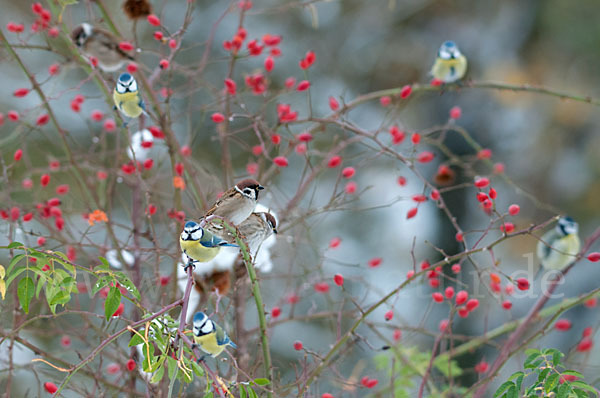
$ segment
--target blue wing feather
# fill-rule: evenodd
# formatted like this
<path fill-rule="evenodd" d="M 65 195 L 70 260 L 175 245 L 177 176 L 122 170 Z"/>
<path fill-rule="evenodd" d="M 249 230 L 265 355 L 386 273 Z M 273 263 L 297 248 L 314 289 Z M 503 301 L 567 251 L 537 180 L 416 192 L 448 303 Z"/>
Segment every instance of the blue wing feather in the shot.
<path fill-rule="evenodd" d="M 235 244 L 231 244 L 224 240 L 214 235 L 213 235 L 211 239 L 206 241 L 202 241 L 201 239 L 200 243 L 205 247 L 211 248 L 220 247 L 239 247 L 239 246 Z"/>

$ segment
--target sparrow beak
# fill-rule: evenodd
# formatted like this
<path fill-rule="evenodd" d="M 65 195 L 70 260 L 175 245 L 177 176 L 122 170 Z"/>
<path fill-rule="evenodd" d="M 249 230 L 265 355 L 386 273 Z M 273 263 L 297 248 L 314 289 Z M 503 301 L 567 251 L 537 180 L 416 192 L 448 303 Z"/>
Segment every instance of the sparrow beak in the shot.
<path fill-rule="evenodd" d="M 273 228 L 273 233 L 276 234 L 278 233 L 277 229 Z"/>
<path fill-rule="evenodd" d="M 264 187 L 260 185 L 256 188 L 259 190 L 263 190 L 264 188 Z"/>

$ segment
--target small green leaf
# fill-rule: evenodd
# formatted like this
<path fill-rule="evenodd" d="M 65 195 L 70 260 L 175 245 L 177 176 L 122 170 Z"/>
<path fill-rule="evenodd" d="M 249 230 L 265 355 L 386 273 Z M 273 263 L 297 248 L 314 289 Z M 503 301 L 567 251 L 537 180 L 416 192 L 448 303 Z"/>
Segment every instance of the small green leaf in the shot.
<path fill-rule="evenodd" d="M 544 389 L 546 393 L 548 393 L 554 390 L 554 389 L 558 384 L 560 375 L 556 373 L 549 375 L 544 384 Z"/>
<path fill-rule="evenodd" d="M 513 384 L 514 385 L 510 386 L 507 392 L 506 397 L 509 398 L 518 398 L 518 392 L 516 386 Z"/>
<path fill-rule="evenodd" d="M 496 398 L 502 396 L 511 386 L 515 386 L 516 389 L 516 387 L 514 383 L 510 381 L 506 381 L 497 389 L 493 396 L 493 398 Z"/>
<path fill-rule="evenodd" d="M 551 370 L 550 368 L 545 368 L 547 369 L 543 369 L 539 374 L 538 379 L 538 383 L 543 383 L 545 380 L 548 374 Z"/>
<path fill-rule="evenodd" d="M 115 286 L 111 287 L 105 302 L 105 315 L 107 322 L 118 308 L 121 301 L 121 294 L 119 289 Z"/>
<path fill-rule="evenodd" d="M 96 295 L 99 291 L 109 284 L 110 280 L 111 279 L 107 276 L 103 276 L 97 280 L 92 289 L 92 296 Z"/>
<path fill-rule="evenodd" d="M 509 380 L 513 380 L 518 377 L 524 375 L 524 373 L 520 371 L 518 372 L 516 372 L 511 375 L 508 379 Z"/>
<path fill-rule="evenodd" d="M 239 385 L 240 398 L 246 398 L 247 396 L 246 389 L 245 391 L 245 386 L 241 385 Z"/>
<path fill-rule="evenodd" d="M 531 363 L 538 358 L 540 354 L 538 350 L 534 350 L 537 352 L 534 352 L 528 355 L 524 362 L 524 367 L 527 368 L 534 368 L 538 365 L 532 366 Z"/>
<path fill-rule="evenodd" d="M 248 385 L 248 390 L 247 390 L 249 398 L 258 398 L 258 396 L 254 390 L 249 386 Z"/>
<path fill-rule="evenodd" d="M 552 361 L 554 366 L 558 366 L 559 364 L 561 359 L 564 355 L 563 353 L 557 350 L 553 350 L 552 357 Z"/>
<path fill-rule="evenodd" d="M 569 375 L 574 376 L 578 378 L 582 379 L 585 377 L 580 372 L 573 370 L 566 370 L 561 373 L 564 375 Z"/>
<path fill-rule="evenodd" d="M 576 388 L 584 390 L 591 392 L 597 397 L 597 393 L 594 387 L 591 386 L 583 381 L 579 380 L 576 380 L 576 381 L 569 382 L 573 388 Z"/>
<path fill-rule="evenodd" d="M 164 366 L 160 366 L 157 371 L 156 371 L 152 377 L 150 382 L 153 383 L 157 383 L 161 381 L 164 375 L 164 371 L 165 367 Z"/>
<path fill-rule="evenodd" d="M 258 385 L 262 386 L 270 384 L 270 381 L 268 379 L 264 378 L 256 378 L 258 379 L 254 379 L 254 383 L 256 383 Z"/>
<path fill-rule="evenodd" d="M 13 257 L 9 263 L 8 267 L 6 271 L 6 274 L 10 276 L 13 268 L 16 264 L 26 256 L 25 254 L 18 254 Z"/>
<path fill-rule="evenodd" d="M 51 305 L 58 304 L 63 305 L 69 302 L 71 297 L 69 292 L 62 290 L 58 290 L 55 295 L 51 298 L 49 300 L 49 304 Z"/>
<path fill-rule="evenodd" d="M 13 272 L 12 272 L 6 280 L 6 287 L 8 288 L 13 280 L 23 272 L 27 270 L 27 268 L 25 267 L 20 267 L 22 268 L 18 268 Z"/>
<path fill-rule="evenodd" d="M 136 346 L 143 343 L 145 341 L 137 334 L 133 334 L 129 342 L 128 347 Z"/>
<path fill-rule="evenodd" d="M 133 283 L 126 275 L 121 272 L 117 272 L 116 277 L 120 284 L 128 291 L 138 300 L 140 300 L 140 294 L 137 288 Z"/>
<path fill-rule="evenodd" d="M 191 360 L 193 361 L 190 361 L 194 372 L 198 377 L 203 377 L 204 375 L 204 371 L 200 365 L 195 361 Z"/>
<path fill-rule="evenodd" d="M 169 379 L 172 380 L 176 375 L 178 369 L 177 365 L 177 361 L 170 356 L 167 357 L 168 373 Z"/>
<path fill-rule="evenodd" d="M 25 313 L 28 314 L 29 310 L 29 305 L 35 293 L 35 286 L 33 280 L 29 276 L 22 278 L 19 282 L 17 292 L 18 297 L 21 305 Z"/>
<path fill-rule="evenodd" d="M 555 398 L 567 398 L 569 394 L 571 391 L 571 387 L 569 383 L 564 383 L 559 387 L 557 397 Z"/>
<path fill-rule="evenodd" d="M 21 243 L 16 241 L 11 243 L 5 248 L 9 249 L 13 249 L 19 247 L 23 247 L 25 246 Z"/>
<path fill-rule="evenodd" d="M 521 391 L 522 385 L 523 380 L 525 375 L 521 372 L 521 374 L 517 377 L 516 382 L 516 386 L 518 391 Z"/>

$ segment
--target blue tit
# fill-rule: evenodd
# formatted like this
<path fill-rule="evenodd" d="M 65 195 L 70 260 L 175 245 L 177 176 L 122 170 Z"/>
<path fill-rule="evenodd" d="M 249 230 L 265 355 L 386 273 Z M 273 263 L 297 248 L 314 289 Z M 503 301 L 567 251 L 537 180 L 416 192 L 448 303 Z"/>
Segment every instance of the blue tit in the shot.
<path fill-rule="evenodd" d="M 463 78 L 467 70 L 467 59 L 460 51 L 457 46 L 453 41 L 446 41 L 441 46 L 438 52 L 437 57 L 430 73 L 433 77 L 442 81 L 445 83 L 451 83 Z"/>
<path fill-rule="evenodd" d="M 119 70 L 127 61 L 133 61 L 134 58 L 119 48 L 119 40 L 111 33 L 100 28 L 94 27 L 87 23 L 82 23 L 73 29 L 71 33 L 71 37 L 73 41 L 81 51 L 82 55 L 89 59 L 94 58 L 96 59 L 100 68 L 106 72 L 113 72 Z"/>
<path fill-rule="evenodd" d="M 122 73 L 119 77 L 113 94 L 113 98 L 116 108 L 120 110 L 124 115 L 131 118 L 138 118 L 142 113 L 146 114 L 144 101 L 141 98 L 138 88 L 137 82 L 131 74 L 127 73 Z"/>
<path fill-rule="evenodd" d="M 214 358 L 220 354 L 224 349 L 228 345 L 235 349 L 237 349 L 236 343 L 232 342 L 227 334 L 220 326 L 215 323 L 203 312 L 198 312 L 194 315 L 193 322 L 193 330 L 194 340 L 201 350 Z M 203 360 L 204 356 L 198 360 Z"/>
<path fill-rule="evenodd" d="M 226 241 L 214 235 L 207 230 L 203 229 L 199 224 L 193 221 L 187 221 L 180 236 L 180 246 L 182 251 L 190 260 L 185 268 L 193 264 L 194 261 L 199 262 L 207 262 L 213 259 L 219 252 L 222 246 L 238 247 L 237 245 L 229 243 Z"/>
<path fill-rule="evenodd" d="M 236 184 L 235 186 L 227 190 L 205 215 L 204 218 L 213 215 L 222 217 L 231 223 L 237 226 L 250 216 L 256 205 L 259 195 L 259 191 L 265 189 L 259 182 L 253 179 L 245 179 Z"/>
<path fill-rule="evenodd" d="M 548 270 L 561 270 L 569 264 L 574 261 L 575 257 L 580 251 L 581 242 L 578 233 L 578 224 L 570 217 L 566 216 L 559 219 L 555 228 L 545 233 L 542 237 L 537 246 L 537 256 L 543 267 Z"/>

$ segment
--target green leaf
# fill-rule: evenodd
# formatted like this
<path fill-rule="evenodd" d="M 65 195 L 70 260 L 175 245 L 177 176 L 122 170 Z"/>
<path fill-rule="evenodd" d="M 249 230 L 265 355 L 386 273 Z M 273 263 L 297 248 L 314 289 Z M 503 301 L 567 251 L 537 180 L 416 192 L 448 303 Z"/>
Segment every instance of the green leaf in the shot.
<path fill-rule="evenodd" d="M 548 393 L 554 390 L 554 389 L 558 384 L 560 375 L 556 373 L 554 373 L 547 378 L 544 384 L 544 389 L 546 393 Z"/>
<path fill-rule="evenodd" d="M 19 268 L 9 276 L 6 280 L 6 287 L 8 288 L 12 281 L 23 272 L 27 270 L 26 266 L 21 268 Z"/>
<path fill-rule="evenodd" d="M 576 388 L 584 390 L 591 392 L 597 397 L 597 393 L 595 389 L 591 386 L 583 381 L 579 380 L 576 380 L 576 381 L 569 382 L 573 388 Z"/>
<path fill-rule="evenodd" d="M 178 369 L 176 360 L 170 356 L 167 357 L 168 373 L 169 379 L 171 380 L 174 378 L 176 374 Z"/>
<path fill-rule="evenodd" d="M 507 398 L 518 398 L 518 393 L 517 389 L 515 385 L 513 385 L 509 387 L 509 388 L 506 395 Z"/>
<path fill-rule="evenodd" d="M 539 355 L 541 355 L 541 351 L 537 349 L 531 348 L 525 350 L 525 355 L 529 356 L 528 357 L 534 354 Z"/>
<path fill-rule="evenodd" d="M 157 371 L 156 371 L 152 377 L 150 382 L 153 383 L 157 383 L 161 381 L 164 375 L 164 371 L 165 367 L 164 366 L 160 366 Z"/>
<path fill-rule="evenodd" d="M 107 276 L 102 276 L 97 280 L 92 289 L 92 296 L 96 295 L 99 291 L 109 284 L 111 280 L 111 278 Z"/>
<path fill-rule="evenodd" d="M 538 379 L 538 383 L 543 383 L 545 380 L 548 374 L 551 370 L 550 368 L 545 368 L 547 369 L 543 369 L 539 374 Z"/>
<path fill-rule="evenodd" d="M 104 257 L 100 256 L 99 259 L 101 261 L 101 265 L 96 266 L 94 269 L 94 271 L 106 270 L 106 271 L 110 270 L 110 266 L 108 262 Z"/>
<path fill-rule="evenodd" d="M 63 7 L 65 7 L 69 5 L 77 4 L 78 2 L 78 0 L 58 0 L 58 3 Z"/>
<path fill-rule="evenodd" d="M 119 289 L 115 286 L 111 287 L 105 302 L 105 315 L 107 322 L 118 308 L 121 301 L 121 294 Z"/>
<path fill-rule="evenodd" d="M 524 367 L 527 368 L 533 368 L 537 367 L 537 365 L 533 366 L 531 364 L 533 361 L 537 359 L 540 355 L 539 351 L 538 350 L 534 350 L 536 351 L 528 355 L 524 362 Z"/>
<path fill-rule="evenodd" d="M 559 387 L 557 397 L 555 398 L 567 398 L 569 394 L 571 391 L 571 387 L 569 383 L 564 383 Z"/>
<path fill-rule="evenodd" d="M 141 297 L 139 292 L 137 288 L 133 283 L 126 275 L 121 272 L 117 272 L 116 275 L 117 279 L 122 286 L 124 287 L 139 301 Z"/>
<path fill-rule="evenodd" d="M 525 375 L 521 372 L 521 373 L 517 378 L 516 382 L 516 386 L 518 391 L 521 391 L 523 379 L 524 379 Z"/>
<path fill-rule="evenodd" d="M 247 396 L 246 389 L 245 391 L 245 386 L 241 385 L 239 385 L 240 398 L 246 398 Z"/>
<path fill-rule="evenodd" d="M 571 375 L 576 377 L 582 379 L 584 378 L 583 374 L 580 373 L 580 372 L 573 370 L 566 370 L 561 373 L 564 375 Z"/>
<path fill-rule="evenodd" d="M 560 362 L 561 358 L 565 355 L 563 353 L 557 350 L 554 350 L 552 354 L 552 361 L 554 366 L 558 366 Z"/>
<path fill-rule="evenodd" d="M 247 390 L 249 398 L 258 398 L 258 396 L 254 390 L 249 386 L 248 385 L 248 390 Z"/>
<path fill-rule="evenodd" d="M 257 385 L 262 386 L 270 384 L 270 381 L 268 379 L 264 378 L 258 378 L 253 380 Z"/>
<path fill-rule="evenodd" d="M 58 290 L 54 296 L 47 301 L 49 301 L 49 305 L 53 305 L 58 304 L 63 305 L 69 302 L 71 298 L 70 293 L 66 291 L 62 290 Z"/>
<path fill-rule="evenodd" d="M 128 347 L 136 346 L 143 343 L 144 341 L 141 336 L 140 336 L 137 334 L 133 334 L 129 342 Z"/>
<path fill-rule="evenodd" d="M 577 397 L 578 398 L 589 398 L 589 396 L 584 390 L 578 389 L 574 389 L 573 391 Z"/>
<path fill-rule="evenodd" d="M 16 241 L 11 243 L 7 246 L 5 247 L 8 249 L 13 249 L 19 247 L 24 247 L 23 243 L 17 242 Z"/>
<path fill-rule="evenodd" d="M 510 381 L 506 381 L 497 389 L 493 396 L 493 398 L 496 398 L 501 396 L 512 386 L 516 387 L 514 383 Z"/>
<path fill-rule="evenodd" d="M 11 272 L 14 266 L 27 255 L 23 254 L 17 254 L 19 255 L 15 255 L 11 260 L 6 271 L 6 274 L 10 277 L 6 279 L 10 279 Z"/>
<path fill-rule="evenodd" d="M 513 380 L 518 377 L 522 375 L 523 375 L 525 374 L 521 371 L 517 372 L 516 372 L 511 375 L 508 379 L 509 380 Z"/>
<path fill-rule="evenodd" d="M 33 280 L 28 276 L 23 278 L 19 281 L 17 292 L 19 301 L 25 313 L 28 314 L 29 310 L 29 305 L 35 293 L 35 286 Z"/>
<path fill-rule="evenodd" d="M 203 377 L 204 375 L 204 371 L 200 365 L 195 361 L 191 360 L 193 361 L 190 361 L 194 372 L 198 377 Z"/>

